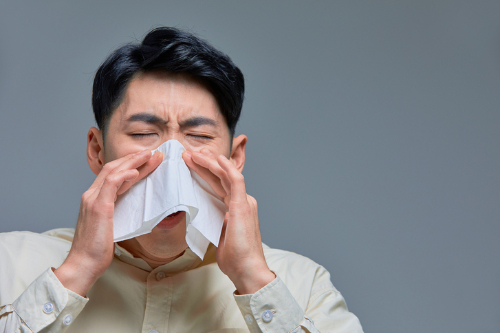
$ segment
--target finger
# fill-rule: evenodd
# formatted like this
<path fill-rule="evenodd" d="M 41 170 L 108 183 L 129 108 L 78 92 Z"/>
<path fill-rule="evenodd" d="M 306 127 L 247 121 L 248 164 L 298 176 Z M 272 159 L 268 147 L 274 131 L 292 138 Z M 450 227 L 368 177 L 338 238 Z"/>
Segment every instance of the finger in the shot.
<path fill-rule="evenodd" d="M 123 170 L 119 172 L 108 175 L 103 183 L 95 202 L 106 206 L 102 208 L 109 213 L 109 208 L 113 213 L 114 209 L 114 203 L 116 195 L 118 190 L 125 181 L 132 181 L 138 177 L 139 172 L 135 168 L 130 170 Z"/>
<path fill-rule="evenodd" d="M 225 171 L 221 167 L 214 156 L 210 152 L 208 149 L 203 149 L 201 153 L 196 152 L 192 153 L 194 162 L 209 170 L 220 179 L 222 185 L 227 194 L 230 194 L 230 189 L 231 187 L 229 179 Z"/>
<path fill-rule="evenodd" d="M 230 193 L 230 182 L 228 177 L 226 173 L 220 166 L 217 160 L 217 156 L 214 155 L 209 149 L 205 148 L 203 148 L 200 152 L 204 155 L 209 157 L 210 167 L 209 169 L 221 179 L 221 182 L 227 193 Z"/>
<path fill-rule="evenodd" d="M 140 166 L 146 162 L 151 158 L 151 154 L 149 150 L 144 150 L 137 153 L 127 155 L 121 158 L 112 161 L 105 164 L 93 183 L 91 187 L 98 188 L 102 187 L 103 182 L 110 173 L 120 171 L 126 169 L 136 168 Z"/>
<path fill-rule="evenodd" d="M 156 151 L 151 157 L 148 161 L 136 169 L 140 172 L 138 178 L 141 179 L 147 176 L 162 163 L 163 159 L 163 155 L 160 151 Z"/>
<path fill-rule="evenodd" d="M 208 169 L 215 175 L 219 178 L 224 189 L 226 193 L 230 194 L 231 188 L 231 183 L 225 171 L 222 169 L 217 161 L 217 159 L 209 150 L 205 148 L 201 150 L 202 154 L 195 154 L 194 162 L 197 163 L 199 158 L 205 162 L 201 162 L 207 164 L 206 168 Z"/>
<path fill-rule="evenodd" d="M 222 168 L 228 176 L 229 180 L 231 184 L 231 201 L 239 202 L 244 203 L 242 202 L 247 202 L 247 196 L 245 184 L 243 175 L 236 168 L 224 155 L 219 155 L 217 160 Z"/>
<path fill-rule="evenodd" d="M 145 166 L 153 157 L 157 159 L 161 153 L 154 152 L 156 153 L 152 155 L 150 150 L 145 150 L 133 155 L 132 158 L 128 159 L 124 161 L 113 169 L 111 173 L 123 171 L 122 170 L 138 169 L 141 167 Z"/>
<path fill-rule="evenodd" d="M 146 177 L 160 165 L 163 160 L 163 154 L 157 150 L 146 163 L 137 168 L 138 176 L 134 179 L 129 181 L 125 181 L 118 190 L 117 195 L 123 194 L 125 192 L 132 186 L 136 183 L 142 179 Z"/>
<path fill-rule="evenodd" d="M 186 150 L 183 154 L 184 160 L 187 166 L 198 174 L 201 178 L 205 180 L 215 192 L 218 195 L 223 198 L 224 198 L 228 195 L 221 183 L 220 178 L 215 175 L 209 170 L 195 163 L 192 159 L 192 154 Z"/>
<path fill-rule="evenodd" d="M 107 171 L 103 174 L 106 175 L 103 179 L 100 173 L 101 184 L 97 184 L 99 191 L 103 185 L 106 178 L 110 175 L 114 174 L 119 173 L 124 170 L 138 169 L 141 178 L 138 177 L 129 183 L 125 183 L 125 186 L 123 190 L 119 190 L 119 194 L 123 193 L 131 186 L 136 182 L 147 175 L 148 173 L 152 171 L 152 167 L 156 167 L 162 162 L 161 153 L 157 152 L 153 155 L 151 155 L 150 151 L 146 150 L 141 152 L 134 154 L 128 159 L 123 159 L 121 164 L 118 165 L 114 164 L 114 169 L 110 171 L 111 172 Z M 109 163 L 116 162 L 114 161 Z M 106 168 L 107 164 L 104 167 Z"/>

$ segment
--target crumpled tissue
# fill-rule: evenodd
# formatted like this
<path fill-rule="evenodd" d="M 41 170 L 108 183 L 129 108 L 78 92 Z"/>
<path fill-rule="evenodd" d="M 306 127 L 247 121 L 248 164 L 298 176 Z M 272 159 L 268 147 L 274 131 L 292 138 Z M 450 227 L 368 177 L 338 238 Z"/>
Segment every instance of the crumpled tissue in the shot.
<path fill-rule="evenodd" d="M 182 153 L 185 149 L 178 140 L 168 140 L 151 153 L 158 151 L 163 152 L 163 161 L 152 173 L 132 186 L 128 191 L 118 197 L 115 206 L 113 221 L 115 242 L 121 241 L 145 234 L 150 233 L 155 226 L 170 214 L 180 211 L 186 211 L 186 242 L 193 252 L 203 259 L 209 244 L 212 243 L 218 246 L 226 210 L 224 202 L 198 174 L 188 168 L 182 158 Z"/>

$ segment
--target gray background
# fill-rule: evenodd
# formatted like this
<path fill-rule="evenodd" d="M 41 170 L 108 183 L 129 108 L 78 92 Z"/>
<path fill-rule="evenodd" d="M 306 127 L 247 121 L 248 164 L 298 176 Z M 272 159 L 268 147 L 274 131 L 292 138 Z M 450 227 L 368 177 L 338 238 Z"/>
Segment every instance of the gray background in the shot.
<path fill-rule="evenodd" d="M 94 179 L 85 159 L 86 133 L 94 123 L 89 103 L 93 73 L 113 48 L 142 37 L 152 26 L 169 25 L 190 29 L 230 55 L 246 76 L 247 91 L 243 114 L 237 131 L 249 136 L 247 165 L 244 172 L 249 193 L 258 199 L 263 240 L 267 245 L 300 253 L 324 265 L 332 274 L 333 283 L 344 295 L 350 308 L 360 319 L 366 332 L 500 332 L 500 223 L 499 131 L 500 119 L 500 1 L 339 1 L 331 2 L 127 1 L 1 1 L 0 10 L 0 231 L 29 230 L 38 232 L 57 227 L 74 227 L 81 196 Z"/>

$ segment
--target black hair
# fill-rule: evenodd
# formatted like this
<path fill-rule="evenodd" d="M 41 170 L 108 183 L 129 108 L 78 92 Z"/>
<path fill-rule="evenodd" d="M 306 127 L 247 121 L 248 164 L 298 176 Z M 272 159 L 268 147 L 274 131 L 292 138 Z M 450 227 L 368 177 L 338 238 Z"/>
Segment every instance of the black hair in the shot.
<path fill-rule="evenodd" d="M 169 27 L 160 27 L 152 30 L 145 36 L 141 43 L 132 43 L 124 45 L 116 50 L 104 61 L 95 74 L 92 92 L 92 105 L 95 118 L 98 126 L 105 134 L 109 119 L 114 111 L 122 101 L 126 88 L 135 75 L 146 72 L 161 71 L 186 74 L 203 84 L 214 96 L 221 112 L 225 119 L 232 138 L 241 112 L 244 96 L 244 78 L 242 72 L 234 64 L 227 55 L 217 50 L 207 42 L 185 31 Z"/>

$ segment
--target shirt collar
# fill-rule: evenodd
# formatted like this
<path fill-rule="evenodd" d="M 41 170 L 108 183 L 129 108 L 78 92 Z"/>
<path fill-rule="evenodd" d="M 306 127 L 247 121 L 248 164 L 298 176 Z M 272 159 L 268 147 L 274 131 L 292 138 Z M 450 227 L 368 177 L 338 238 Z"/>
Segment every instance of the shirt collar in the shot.
<path fill-rule="evenodd" d="M 215 253 L 216 249 L 214 245 L 210 244 L 204 257 L 203 261 L 189 248 L 178 258 L 167 264 L 159 266 L 157 269 L 161 269 L 168 277 L 197 267 L 216 262 Z M 149 272 L 154 271 L 147 262 L 140 258 L 136 258 L 128 251 L 116 243 L 115 244 L 115 256 L 121 261 Z"/>

